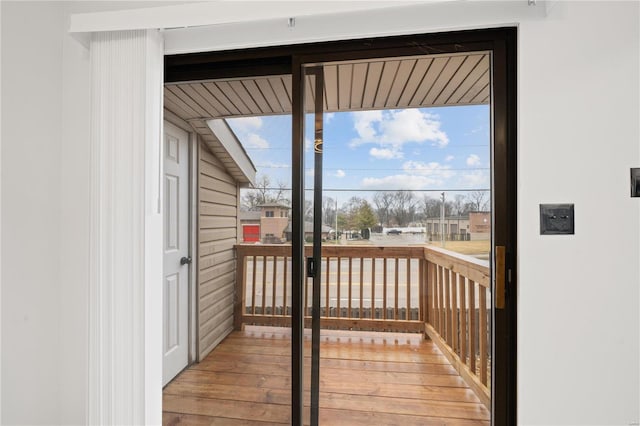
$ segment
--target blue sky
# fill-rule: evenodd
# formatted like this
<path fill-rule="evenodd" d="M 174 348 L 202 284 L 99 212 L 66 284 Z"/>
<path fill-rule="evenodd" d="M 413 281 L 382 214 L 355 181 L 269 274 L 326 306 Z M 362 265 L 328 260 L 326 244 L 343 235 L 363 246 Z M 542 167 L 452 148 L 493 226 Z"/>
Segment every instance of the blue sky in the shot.
<path fill-rule="evenodd" d="M 334 113 L 325 114 L 324 131 L 324 188 L 350 189 L 364 197 L 371 190 L 415 190 L 482 189 L 489 188 L 489 127 L 490 111 L 488 105 Z M 290 188 L 291 176 L 291 115 L 229 119 L 229 123 L 258 169 L 258 174 L 270 175 L 273 183 L 283 182 Z M 313 175 L 313 152 L 311 148 L 313 137 L 312 115 L 308 115 L 306 125 L 306 175 L 309 180 Z M 349 198 L 347 193 L 339 198 Z"/>

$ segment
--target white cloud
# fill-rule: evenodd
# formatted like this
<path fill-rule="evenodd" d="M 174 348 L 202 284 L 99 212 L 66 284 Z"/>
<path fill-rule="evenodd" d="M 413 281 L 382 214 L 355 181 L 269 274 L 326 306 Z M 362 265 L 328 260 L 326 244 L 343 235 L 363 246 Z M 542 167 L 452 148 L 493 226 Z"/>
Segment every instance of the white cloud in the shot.
<path fill-rule="evenodd" d="M 372 140 L 376 137 L 376 130 L 373 124 L 382 121 L 383 116 L 382 111 L 367 111 L 353 112 L 352 116 L 354 120 L 354 127 L 360 139 L 365 143 Z"/>
<path fill-rule="evenodd" d="M 480 170 L 476 170 L 472 171 L 464 172 L 461 177 L 461 182 L 471 188 L 484 188 L 489 187 L 489 176 L 488 171 Z"/>
<path fill-rule="evenodd" d="M 268 141 L 256 132 L 262 128 L 263 122 L 262 118 L 258 117 L 241 117 L 227 120 L 240 141 L 246 148 L 253 149 L 266 149 L 270 147 L 270 145 Z"/>
<path fill-rule="evenodd" d="M 328 124 L 335 116 L 335 113 L 325 113 L 324 116 L 324 122 Z"/>
<path fill-rule="evenodd" d="M 452 161 L 455 157 L 453 155 L 449 155 L 445 157 L 445 161 L 448 162 Z"/>
<path fill-rule="evenodd" d="M 416 161 L 408 161 L 403 163 L 402 167 L 405 172 L 411 175 L 434 176 L 438 178 L 440 182 L 444 179 L 450 178 L 455 175 L 448 165 L 442 165 L 437 162 L 431 162 L 427 163 Z"/>
<path fill-rule="evenodd" d="M 261 161 L 259 167 L 270 168 L 274 169 L 285 168 L 290 168 L 289 164 L 276 162 L 275 161 L 265 160 L 266 161 Z"/>
<path fill-rule="evenodd" d="M 369 153 L 372 157 L 380 159 L 394 159 L 403 158 L 403 153 L 395 149 L 379 148 L 374 147 L 370 149 Z"/>
<path fill-rule="evenodd" d="M 237 132 L 251 132 L 252 130 L 256 130 L 261 128 L 263 123 L 262 118 L 258 117 L 243 117 L 239 118 L 229 119 L 229 123 Z"/>
<path fill-rule="evenodd" d="M 255 133 L 250 133 L 243 137 L 244 142 L 248 148 L 256 148 L 265 149 L 269 147 L 269 143 L 263 138 L 259 135 Z"/>
<path fill-rule="evenodd" d="M 334 177 L 342 178 L 346 176 L 346 174 L 343 169 L 338 169 L 335 173 Z"/>
<path fill-rule="evenodd" d="M 369 154 L 378 158 L 401 158 L 403 146 L 408 143 L 430 143 L 435 146 L 444 147 L 450 142 L 447 135 L 441 128 L 441 123 L 438 116 L 416 109 L 401 109 L 403 110 L 379 111 L 364 111 L 351 113 L 355 130 L 358 136 L 349 143 L 351 147 L 367 144 L 377 145 L 376 150 L 372 149 Z"/>
<path fill-rule="evenodd" d="M 424 189 L 431 185 L 438 184 L 439 180 L 432 177 L 417 175 L 402 174 L 398 175 L 392 175 L 379 178 L 370 177 L 362 179 L 362 187 L 380 190 L 398 190 L 396 189 L 413 190 Z"/>
<path fill-rule="evenodd" d="M 477 166 L 480 164 L 480 160 L 479 156 L 475 154 L 470 154 L 466 160 L 466 164 L 469 166 Z"/>
<path fill-rule="evenodd" d="M 431 186 L 438 185 L 444 185 L 446 181 L 454 176 L 455 172 L 451 170 L 449 165 L 445 165 L 435 162 L 426 163 L 417 161 L 405 161 L 402 166 L 404 174 L 391 175 L 378 178 L 374 177 L 370 177 L 362 179 L 362 187 L 367 188 L 384 190 L 405 189 L 410 190 L 427 189 Z"/>

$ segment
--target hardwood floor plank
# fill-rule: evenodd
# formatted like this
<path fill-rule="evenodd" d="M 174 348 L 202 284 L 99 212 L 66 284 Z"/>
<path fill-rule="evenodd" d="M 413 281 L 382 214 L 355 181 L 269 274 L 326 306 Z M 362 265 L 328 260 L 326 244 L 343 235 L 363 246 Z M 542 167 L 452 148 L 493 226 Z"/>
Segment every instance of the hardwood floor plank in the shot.
<path fill-rule="evenodd" d="M 264 422 L 257 420 L 244 420 L 206 416 L 177 413 L 167 412 L 163 412 L 163 426 L 175 426 L 179 425 L 200 426 L 274 426 L 285 425 L 288 423 L 280 423 Z"/>
<path fill-rule="evenodd" d="M 234 400 L 222 400 L 173 395 L 172 394 L 163 395 L 163 409 L 167 411 L 206 416 L 217 417 L 240 420 L 251 420 L 260 419 L 267 422 L 280 423 L 290 423 L 290 407 L 286 405 L 256 403 Z"/>
<path fill-rule="evenodd" d="M 345 344 L 333 346 L 320 345 L 321 357 L 329 358 L 356 359 L 378 361 L 413 362 L 444 364 L 449 364 L 448 360 L 442 354 L 436 353 L 430 353 L 426 354 L 422 353 L 417 350 L 405 350 L 393 348 L 373 347 L 368 348 L 362 347 L 358 347 L 352 348 Z M 230 342 L 228 344 L 222 345 L 215 349 L 215 353 L 225 352 L 230 353 L 248 353 L 262 355 L 278 355 L 287 356 L 291 353 L 290 348 L 278 346 L 264 346 L 240 345 Z M 305 352 L 310 353 L 310 345 L 305 345 Z"/>
<path fill-rule="evenodd" d="M 353 370 L 411 372 L 427 374 L 458 374 L 454 368 L 448 364 L 413 363 L 401 362 L 359 360 L 355 359 L 341 359 L 323 358 L 322 356 L 320 362 L 322 367 L 331 368 Z M 215 359 L 219 361 L 237 361 L 250 363 L 275 364 L 290 366 L 290 357 L 283 355 L 265 355 L 238 353 L 240 354 L 219 352 L 214 355 Z M 310 361 L 310 355 L 306 357 Z"/>
<path fill-rule="evenodd" d="M 320 420 L 322 425 L 489 425 L 490 413 L 433 343 L 416 335 L 356 332 L 339 330 L 323 330 L 321 342 Z M 163 425 L 189 424 L 200 425 L 264 425 L 289 423 L 291 394 L 290 329 L 266 327 L 248 327 L 243 331 L 231 333 L 203 362 L 192 366 L 166 386 L 163 393 Z M 305 400 L 309 402 L 310 364 L 310 351 L 307 347 L 305 355 Z M 305 346 L 309 346 L 310 339 L 305 335 Z M 308 406 L 305 416 L 308 424 Z"/>
<path fill-rule="evenodd" d="M 320 380 L 321 394 L 335 394 L 376 396 L 388 398 L 411 399 L 417 399 L 427 401 L 439 401 L 481 403 L 471 389 L 459 388 L 448 388 L 432 386 L 385 384 L 377 384 L 365 382 L 349 382 L 337 383 L 329 381 Z M 285 404 L 290 404 L 290 388 L 286 386 L 276 387 L 272 386 L 251 388 L 241 385 L 215 383 L 211 382 L 205 383 L 197 383 L 185 381 L 171 383 L 164 391 L 165 394 L 195 396 L 205 398 L 228 399 L 239 399 L 243 401 Z M 306 389 L 310 389 L 307 384 Z"/>
<path fill-rule="evenodd" d="M 366 380 L 377 383 L 392 383 L 457 387 L 467 387 L 467 385 L 459 376 L 447 374 L 445 375 L 397 372 L 393 371 L 366 371 Z M 207 359 L 196 366 L 190 367 L 194 369 L 221 372 L 231 372 L 241 374 L 260 374 L 275 375 L 289 377 L 291 373 L 291 369 L 283 365 L 271 364 L 267 366 L 258 364 L 235 361 L 220 361 L 213 359 Z M 323 368 L 323 376 L 330 380 L 340 380 L 344 379 L 344 369 Z M 358 381 L 363 380 L 363 375 L 358 375 L 356 379 Z M 310 371 L 306 371 L 305 379 L 309 372 Z"/>
<path fill-rule="evenodd" d="M 382 425 L 421 426 L 488 426 L 491 422 L 480 420 L 452 419 L 440 417 L 432 417 L 401 415 L 384 413 L 328 409 L 324 408 L 319 410 L 319 423 L 323 425 L 377 426 Z M 308 419 L 308 412 L 305 419 Z"/>

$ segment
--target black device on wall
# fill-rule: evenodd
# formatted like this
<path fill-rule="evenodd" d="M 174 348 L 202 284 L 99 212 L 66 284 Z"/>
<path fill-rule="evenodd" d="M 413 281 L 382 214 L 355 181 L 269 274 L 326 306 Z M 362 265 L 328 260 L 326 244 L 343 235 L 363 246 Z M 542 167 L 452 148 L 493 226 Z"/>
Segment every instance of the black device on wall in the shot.
<path fill-rule="evenodd" d="M 569 235 L 574 234 L 574 204 L 540 204 L 540 235 L 559 235 L 564 234 Z"/>
<path fill-rule="evenodd" d="M 640 197 L 640 168 L 632 168 L 631 171 L 631 197 Z"/>

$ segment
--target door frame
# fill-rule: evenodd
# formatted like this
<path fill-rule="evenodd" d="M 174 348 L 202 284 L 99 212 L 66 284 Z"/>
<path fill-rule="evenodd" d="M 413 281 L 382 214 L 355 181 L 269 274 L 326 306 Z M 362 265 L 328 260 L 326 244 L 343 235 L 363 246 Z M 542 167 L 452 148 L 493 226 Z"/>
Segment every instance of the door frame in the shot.
<path fill-rule="evenodd" d="M 301 208 L 304 204 L 304 143 L 303 114 L 302 65 L 310 63 L 385 57 L 410 56 L 421 54 L 479 51 L 492 51 L 492 134 L 492 207 L 494 222 L 492 228 L 492 246 L 506 246 L 506 304 L 503 310 L 495 309 L 495 291 L 492 290 L 494 305 L 492 312 L 492 423 L 496 425 L 516 424 L 517 420 L 517 346 L 517 270 L 516 266 L 517 252 L 517 184 L 517 27 L 497 28 L 372 38 L 204 53 L 165 56 L 165 82 L 211 79 L 215 78 L 285 74 L 292 74 L 292 206 L 292 283 L 302 283 L 304 278 L 304 223 Z M 303 408 L 302 366 L 303 356 L 302 350 L 303 314 L 300 308 L 303 295 L 301 286 L 293 285 L 292 297 L 292 423 L 300 419 Z M 492 252 L 492 271 L 496 270 Z M 496 370 L 496 365 L 505 366 Z"/>
<path fill-rule="evenodd" d="M 187 315 L 188 319 L 188 344 L 187 364 L 186 368 L 192 364 L 197 360 L 198 348 L 197 314 L 198 310 L 198 287 L 197 283 L 198 277 L 197 271 L 198 253 L 198 204 L 199 200 L 198 197 L 199 147 L 197 134 L 191 129 L 185 126 L 170 121 L 165 118 L 163 113 L 162 122 L 162 132 L 164 141 L 165 127 L 167 124 L 187 133 L 188 155 L 189 160 L 188 175 L 188 243 L 189 250 L 188 255 L 192 260 L 191 264 L 187 265 L 188 269 L 188 311 Z M 164 170 L 164 155 L 162 168 Z"/>

